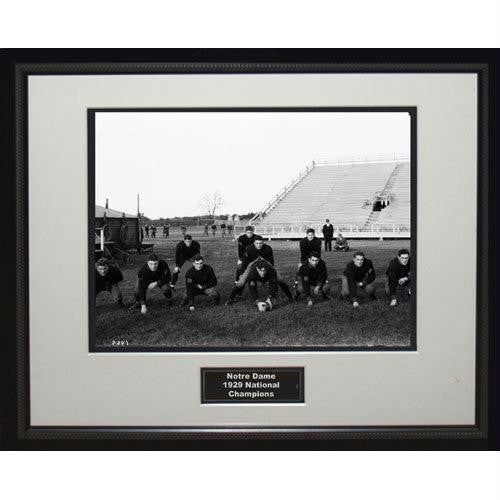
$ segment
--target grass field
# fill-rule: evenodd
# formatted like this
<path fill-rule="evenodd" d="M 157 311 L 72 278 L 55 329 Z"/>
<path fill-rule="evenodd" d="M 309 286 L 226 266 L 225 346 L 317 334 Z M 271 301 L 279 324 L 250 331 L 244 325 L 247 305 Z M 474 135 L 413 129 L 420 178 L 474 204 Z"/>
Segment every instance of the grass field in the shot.
<path fill-rule="evenodd" d="M 272 312 L 261 313 L 251 304 L 246 289 L 242 301 L 230 306 L 214 306 L 211 299 L 204 297 L 196 298 L 196 310 L 192 312 L 178 306 L 184 291 L 184 276 L 189 264 L 183 267 L 174 296 L 174 305 L 169 308 L 162 294 L 155 289 L 148 294 L 148 315 L 142 316 L 138 310 L 119 309 L 108 294 L 102 293 L 97 297 L 95 345 L 99 348 L 125 345 L 128 349 L 156 347 L 165 348 L 238 348 L 255 347 L 314 348 L 319 346 L 337 348 L 411 348 L 412 330 L 409 298 L 401 297 L 397 308 L 390 308 L 383 292 L 387 263 L 396 255 L 397 249 L 411 246 L 409 241 L 367 241 L 351 241 L 351 251 L 347 253 L 337 252 L 323 253 L 332 286 L 332 301 L 315 303 L 312 308 L 307 308 L 303 297 L 298 304 L 289 304 L 281 292 Z M 340 274 L 356 249 L 363 250 L 373 262 L 376 271 L 380 300 L 374 301 L 363 295 L 360 300 L 360 308 L 354 309 L 349 300 L 339 300 Z M 231 238 L 198 237 L 206 263 L 213 266 L 218 279 L 223 304 L 232 288 L 237 257 L 236 244 Z M 272 241 L 277 269 L 281 272 L 289 285 L 293 285 L 299 254 L 297 241 Z M 128 305 L 134 301 L 133 292 L 139 267 L 146 261 L 146 255 L 133 255 L 129 263 L 121 267 L 125 279 L 120 285 L 124 295 L 124 300 Z M 154 251 L 162 258 L 166 258 L 172 271 L 174 248 L 179 238 L 174 234 L 170 239 L 147 240 L 155 243 Z"/>

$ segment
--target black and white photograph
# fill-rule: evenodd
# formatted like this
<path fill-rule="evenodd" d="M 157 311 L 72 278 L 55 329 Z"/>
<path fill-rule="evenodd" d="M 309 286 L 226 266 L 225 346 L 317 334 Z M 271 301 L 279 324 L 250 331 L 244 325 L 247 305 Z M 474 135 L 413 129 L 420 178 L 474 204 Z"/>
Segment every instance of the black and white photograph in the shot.
<path fill-rule="evenodd" d="M 497 108 L 498 54 L 473 50 L 474 62 L 457 63 L 461 52 L 429 52 L 422 56 L 385 50 L 370 54 L 385 61 L 368 63 L 366 52 L 344 53 L 345 62 L 314 62 L 322 54 L 310 53 L 310 61 L 292 63 L 269 52 L 274 62 L 223 62 L 233 55 L 221 52 L 220 63 L 171 60 L 163 53 L 91 52 L 92 62 L 68 62 L 70 54 L 45 54 L 46 64 L 29 62 L 30 54 L 11 55 L 12 163 L 14 176 L 11 256 L 3 268 L 15 278 L 9 305 L 8 405 L 9 441 L 17 449 L 60 449 L 90 442 L 101 448 L 202 449 L 346 449 L 485 449 L 491 447 L 497 375 L 490 304 L 496 303 L 494 216 L 497 197 L 493 182 L 499 151 L 489 149 L 498 130 L 490 111 Z"/>
<path fill-rule="evenodd" d="M 415 193 L 412 189 L 416 170 L 415 147 L 415 112 L 413 108 L 351 109 L 252 109 L 94 109 L 89 111 L 89 193 L 91 313 L 91 351 L 248 350 L 412 350 L 416 349 L 415 308 Z"/>

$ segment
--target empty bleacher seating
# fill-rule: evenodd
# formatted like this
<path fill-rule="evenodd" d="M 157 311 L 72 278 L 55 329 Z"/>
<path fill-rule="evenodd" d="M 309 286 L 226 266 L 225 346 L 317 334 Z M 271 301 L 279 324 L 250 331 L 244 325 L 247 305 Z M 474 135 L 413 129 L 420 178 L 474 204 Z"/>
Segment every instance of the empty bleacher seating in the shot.
<path fill-rule="evenodd" d="M 288 224 L 298 225 L 303 224 L 314 226 L 322 224 L 327 217 L 337 226 L 347 226 L 352 225 L 362 228 L 372 211 L 372 202 L 376 193 L 382 192 L 390 180 L 391 190 L 394 194 L 393 201 L 387 209 L 383 210 L 379 222 L 403 224 L 409 226 L 410 210 L 409 161 L 386 160 L 384 161 L 357 161 L 352 163 L 328 161 L 315 162 L 312 169 L 274 205 L 264 213 L 261 221 L 268 226 Z"/>
<path fill-rule="evenodd" d="M 390 191 L 392 200 L 390 204 L 386 209 L 382 211 L 378 223 L 385 226 L 394 225 L 400 228 L 410 228 L 410 164 L 408 162 L 402 164 L 398 172 L 398 174 Z"/>

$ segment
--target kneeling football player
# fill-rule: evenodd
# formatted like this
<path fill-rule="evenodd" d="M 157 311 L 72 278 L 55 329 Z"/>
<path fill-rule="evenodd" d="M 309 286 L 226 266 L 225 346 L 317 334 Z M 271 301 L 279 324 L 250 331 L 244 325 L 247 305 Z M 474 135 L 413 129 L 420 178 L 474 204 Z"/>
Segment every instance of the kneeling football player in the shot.
<path fill-rule="evenodd" d="M 309 256 L 314 250 L 321 258 L 321 240 L 315 236 L 315 231 L 312 227 L 306 230 L 306 237 L 302 238 L 299 242 L 300 252 L 300 264 L 298 265 L 299 269 L 303 263 L 307 262 Z"/>
<path fill-rule="evenodd" d="M 217 280 L 213 268 L 209 265 L 204 263 L 204 259 L 200 254 L 193 256 L 193 265 L 186 273 L 186 293 L 180 305 L 185 305 L 189 304 L 189 310 L 194 311 L 194 297 L 201 295 L 205 295 L 213 298 L 216 305 L 218 305 L 220 301 L 220 293 L 216 290 Z"/>
<path fill-rule="evenodd" d="M 253 244 L 258 235 L 255 235 L 253 226 L 249 225 L 245 229 L 245 233 L 239 236 L 237 240 L 238 246 L 237 248 L 238 252 L 237 268 L 236 272 L 235 283 L 238 282 L 241 275 L 245 270 L 244 263 L 245 258 L 245 254 L 247 247 Z"/>
<path fill-rule="evenodd" d="M 319 253 L 313 250 L 310 254 L 306 262 L 301 265 L 298 272 L 298 279 L 296 289 L 296 300 L 303 292 L 305 295 L 307 300 L 307 304 L 309 307 L 313 305 L 312 295 L 320 296 L 320 293 L 323 300 L 330 300 L 328 293 L 330 286 L 328 282 L 328 276 L 325 262 L 320 257 Z"/>
<path fill-rule="evenodd" d="M 238 261 L 238 268 L 236 274 L 235 286 L 238 288 L 238 292 L 235 297 L 235 300 L 240 298 L 243 292 L 244 286 L 247 281 L 251 264 L 255 262 L 259 259 L 264 259 L 274 267 L 274 258 L 273 251 L 270 245 L 266 244 L 261 236 L 257 235 L 254 235 L 249 238 L 254 242 L 246 246 L 241 257 Z M 245 242 L 245 238 L 241 237 L 240 238 Z"/>
<path fill-rule="evenodd" d="M 147 310 L 146 303 L 146 295 L 147 291 L 157 288 L 162 292 L 167 300 L 167 304 L 171 305 L 172 293 L 170 285 L 171 275 L 169 267 L 165 260 L 159 259 L 155 253 L 149 255 L 146 263 L 142 266 L 138 272 L 138 278 L 136 286 L 135 297 L 136 301 L 131 308 L 135 308 L 140 306 L 142 314 L 146 314 Z"/>
<path fill-rule="evenodd" d="M 359 251 L 354 253 L 352 261 L 348 263 L 341 277 L 342 281 L 341 298 L 351 297 L 353 307 L 358 307 L 358 290 L 364 289 L 369 296 L 374 300 L 376 300 L 375 291 L 375 272 L 372 261 L 366 258 L 363 252 Z"/>
<path fill-rule="evenodd" d="M 269 263 L 264 260 L 259 260 L 251 266 L 248 278 L 248 286 L 251 299 L 258 309 L 262 312 L 271 310 L 273 306 L 272 300 L 275 300 L 277 296 L 278 278 L 275 270 Z M 265 300 L 259 300 L 258 283 L 261 283 L 263 287 L 267 287 L 266 294 L 267 296 Z"/>
<path fill-rule="evenodd" d="M 276 272 L 273 267 L 264 260 L 260 260 L 253 265 L 249 274 L 248 286 L 251 299 L 261 312 L 270 311 L 273 306 L 272 300 L 276 299 L 277 293 L 278 280 Z M 267 287 L 267 298 L 263 301 L 259 299 L 258 286 L 256 284 L 261 283 L 263 287 Z"/>
<path fill-rule="evenodd" d="M 121 308 L 123 305 L 123 296 L 117 284 L 123 280 L 122 272 L 117 267 L 113 265 L 105 258 L 100 258 L 95 265 L 96 272 L 95 273 L 95 296 L 104 291 L 110 293 L 113 298 Z"/>
<path fill-rule="evenodd" d="M 237 296 L 241 294 L 246 284 L 248 284 L 252 300 L 256 291 L 256 286 L 257 282 L 266 283 L 272 288 L 276 288 L 274 295 L 277 295 L 277 287 L 278 285 L 291 303 L 294 300 L 289 287 L 282 277 L 275 269 L 270 262 L 263 258 L 259 258 L 251 263 L 235 285 L 226 303 L 228 305 L 234 302 Z M 274 282 L 276 282 L 276 287 L 274 287 Z"/>
<path fill-rule="evenodd" d="M 398 286 L 404 287 L 408 287 L 408 294 L 411 294 L 411 290 L 410 286 L 411 280 L 411 261 L 409 251 L 405 249 L 400 249 L 398 252 L 398 256 L 390 261 L 386 274 L 388 279 L 385 286 L 386 295 L 390 296 L 390 306 L 393 307 L 397 305 L 397 301 L 396 294 Z"/>
<path fill-rule="evenodd" d="M 176 246 L 175 255 L 175 266 L 172 274 L 171 287 L 174 288 L 181 270 L 182 266 L 188 261 L 192 261 L 193 257 L 200 254 L 200 244 L 196 241 L 192 239 L 191 235 L 185 233 L 183 240 L 179 242 Z"/>

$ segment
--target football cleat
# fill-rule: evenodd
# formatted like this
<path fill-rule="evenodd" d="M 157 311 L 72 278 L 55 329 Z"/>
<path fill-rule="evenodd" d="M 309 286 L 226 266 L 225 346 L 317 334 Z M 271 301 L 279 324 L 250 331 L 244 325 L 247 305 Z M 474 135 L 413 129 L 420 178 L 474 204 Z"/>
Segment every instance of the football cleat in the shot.
<path fill-rule="evenodd" d="M 145 304 L 141 305 L 141 311 L 140 311 L 143 315 L 147 313 L 147 308 Z"/>
<path fill-rule="evenodd" d="M 390 305 L 392 307 L 396 306 L 397 305 L 397 301 L 395 298 L 391 300 Z"/>

